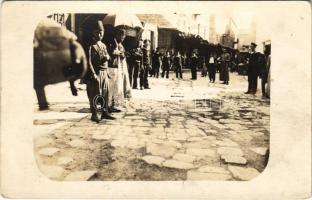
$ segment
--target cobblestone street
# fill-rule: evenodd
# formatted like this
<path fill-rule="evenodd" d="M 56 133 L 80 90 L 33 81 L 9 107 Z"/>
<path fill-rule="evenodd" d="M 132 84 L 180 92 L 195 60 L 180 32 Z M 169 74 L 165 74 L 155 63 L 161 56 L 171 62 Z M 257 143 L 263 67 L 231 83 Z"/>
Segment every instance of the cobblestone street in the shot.
<path fill-rule="evenodd" d="M 42 173 L 54 180 L 99 180 L 103 181 L 122 180 L 147 180 L 151 181 L 162 180 L 166 181 L 177 180 L 249 180 L 255 177 L 264 170 L 269 148 L 270 104 L 269 100 L 261 98 L 259 89 L 256 96 L 244 94 L 247 88 L 247 78 L 231 72 L 230 84 L 209 83 L 208 77 L 201 77 L 198 72 L 198 80 L 190 81 L 190 72 L 185 72 L 182 80 L 173 79 L 173 72 L 170 79 L 150 78 L 151 90 L 132 90 L 133 97 L 127 104 L 124 112 L 113 115 L 118 119 L 112 121 L 104 120 L 98 124 L 91 121 L 85 89 L 85 85 L 79 85 L 79 97 L 71 97 L 68 83 L 51 86 L 47 86 L 47 95 L 52 107 L 49 111 L 40 112 L 35 108 L 34 118 L 35 130 L 34 148 L 37 164 Z"/>

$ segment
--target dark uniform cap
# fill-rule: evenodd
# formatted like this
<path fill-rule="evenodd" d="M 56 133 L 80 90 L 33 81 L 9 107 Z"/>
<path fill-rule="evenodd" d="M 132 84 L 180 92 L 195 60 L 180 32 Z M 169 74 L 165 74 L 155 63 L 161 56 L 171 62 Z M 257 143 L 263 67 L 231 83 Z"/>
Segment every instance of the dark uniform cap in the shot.
<path fill-rule="evenodd" d="M 253 42 L 252 41 L 251 45 L 257 47 L 257 44 Z"/>

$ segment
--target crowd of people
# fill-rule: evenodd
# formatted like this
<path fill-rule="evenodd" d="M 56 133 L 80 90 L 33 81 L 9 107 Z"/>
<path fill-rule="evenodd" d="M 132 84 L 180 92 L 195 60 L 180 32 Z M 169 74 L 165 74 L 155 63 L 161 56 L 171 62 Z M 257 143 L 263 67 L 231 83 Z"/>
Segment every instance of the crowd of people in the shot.
<path fill-rule="evenodd" d="M 217 70 L 220 73 L 219 78 L 224 84 L 229 85 L 230 73 L 233 63 L 237 55 L 231 55 L 226 48 L 222 48 L 222 53 L 212 52 L 207 58 L 199 55 L 197 51 L 193 51 L 189 57 L 185 53 L 181 54 L 178 50 L 174 52 L 168 50 L 164 51 L 157 48 L 151 52 L 151 45 L 149 40 L 138 40 L 134 48 L 126 51 L 123 42 L 126 37 L 126 29 L 115 27 L 113 40 L 104 44 L 103 40 L 104 34 L 104 27 L 101 21 L 96 21 L 92 27 L 91 33 L 91 38 L 86 46 L 86 51 L 88 62 L 88 71 L 83 80 L 87 85 L 87 94 L 89 99 L 91 112 L 92 113 L 91 120 L 97 122 L 103 119 L 116 119 L 110 114 L 114 112 L 121 112 L 126 99 L 131 98 L 131 89 L 151 89 L 148 81 L 149 77 L 159 78 L 160 77 L 169 79 L 169 71 L 174 70 L 176 79 L 183 79 L 183 72 L 182 67 L 187 67 L 191 69 L 192 80 L 196 80 L 198 69 L 201 68 L 203 78 L 208 75 L 210 83 L 215 83 Z M 255 51 L 257 45 L 251 42 L 250 51 L 244 62 L 247 62 L 248 88 L 247 94 L 255 94 L 257 90 L 257 81 L 259 76 L 262 80 L 262 91 L 263 97 L 268 97 L 269 93 L 266 85 L 269 81 L 270 52 L 268 51 L 262 54 Z M 98 103 L 100 102 L 101 117 L 98 116 Z"/>

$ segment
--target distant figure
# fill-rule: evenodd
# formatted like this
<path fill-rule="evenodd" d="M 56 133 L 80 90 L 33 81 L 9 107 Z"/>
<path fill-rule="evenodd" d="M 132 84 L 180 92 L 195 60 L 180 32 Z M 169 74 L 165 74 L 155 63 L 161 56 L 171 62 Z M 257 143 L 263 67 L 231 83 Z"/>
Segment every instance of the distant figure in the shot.
<path fill-rule="evenodd" d="M 159 77 L 159 72 L 161 65 L 162 61 L 161 63 L 161 52 L 160 54 L 159 49 L 158 46 L 153 54 L 152 61 L 152 75 L 157 78 Z"/>
<path fill-rule="evenodd" d="M 207 75 L 207 68 L 205 58 L 203 55 L 201 58 L 201 62 L 202 72 L 201 73 L 202 77 L 206 77 Z"/>
<path fill-rule="evenodd" d="M 229 82 L 229 69 L 230 55 L 225 48 L 222 48 L 223 52 L 221 56 L 220 74 L 220 81 L 223 81 L 223 84 L 227 84 L 228 86 Z"/>
<path fill-rule="evenodd" d="M 266 64 L 266 59 L 264 54 L 260 54 L 259 57 L 259 61 L 258 59 L 259 65 L 259 76 L 261 80 L 261 84 L 262 98 L 266 98 L 266 85 L 268 76 L 268 72 Z"/>
<path fill-rule="evenodd" d="M 268 73 L 267 86 L 266 95 L 269 99 L 270 98 L 270 94 L 271 80 L 271 66 L 270 68 L 271 62 L 271 55 L 268 55 L 267 60 L 266 66 L 267 66 Z"/>
<path fill-rule="evenodd" d="M 213 83 L 215 82 L 216 69 L 217 67 L 216 53 L 212 53 L 210 56 L 208 63 L 208 67 L 209 81 Z"/>
<path fill-rule="evenodd" d="M 179 51 L 177 51 L 173 59 L 173 63 L 175 70 L 176 74 L 176 78 L 178 78 L 182 79 L 182 59 L 180 54 Z"/>
<path fill-rule="evenodd" d="M 169 76 L 169 72 L 171 63 L 171 58 L 170 53 L 171 52 L 167 51 L 165 56 L 163 56 L 162 61 L 162 75 L 161 75 L 164 79 L 165 75 L 168 80 Z"/>
<path fill-rule="evenodd" d="M 192 78 L 190 79 L 195 80 L 197 79 L 197 71 L 198 59 L 195 52 L 193 52 L 191 58 L 190 63 Z"/>
<path fill-rule="evenodd" d="M 257 81 L 259 74 L 259 56 L 260 54 L 255 50 L 257 45 L 255 43 L 251 43 L 249 57 L 248 67 L 247 71 L 248 79 L 248 89 L 246 93 L 247 94 L 256 94 L 257 90 Z"/>
<path fill-rule="evenodd" d="M 133 89 L 138 89 L 137 86 L 137 80 L 139 76 L 139 72 L 140 72 L 142 66 L 143 52 L 142 50 L 143 42 L 142 40 L 139 40 L 137 46 L 137 48 L 133 49 L 130 51 L 129 68 L 129 72 L 130 84 L 131 84 Z"/>
<path fill-rule="evenodd" d="M 142 69 L 140 73 L 140 88 L 141 90 L 146 89 L 150 89 L 148 81 L 148 74 L 151 68 L 151 60 L 150 49 L 150 45 L 149 40 L 144 40 L 143 49 L 142 47 L 143 55 L 143 65 Z"/>

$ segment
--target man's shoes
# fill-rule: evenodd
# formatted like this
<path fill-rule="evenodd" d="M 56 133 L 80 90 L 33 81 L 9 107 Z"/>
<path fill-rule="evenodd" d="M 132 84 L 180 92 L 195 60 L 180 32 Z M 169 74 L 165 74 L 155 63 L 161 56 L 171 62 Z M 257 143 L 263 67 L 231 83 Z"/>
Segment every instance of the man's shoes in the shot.
<path fill-rule="evenodd" d="M 121 110 L 114 107 L 110 107 L 112 108 L 108 108 L 108 112 L 110 113 L 114 112 L 118 113 L 116 112 L 121 112 Z"/>
<path fill-rule="evenodd" d="M 141 86 L 140 89 L 141 90 L 145 89 Z"/>
<path fill-rule="evenodd" d="M 116 118 L 112 116 L 107 112 L 103 112 L 105 113 L 102 113 L 101 119 L 107 119 L 112 120 L 116 119 Z"/>
<path fill-rule="evenodd" d="M 252 92 L 248 91 L 243 94 L 250 94 Z"/>
<path fill-rule="evenodd" d="M 139 89 L 137 87 L 133 87 L 132 89 Z"/>
<path fill-rule="evenodd" d="M 92 114 L 91 119 L 93 121 L 97 123 L 101 122 L 100 121 L 100 120 L 97 116 L 96 114 Z"/>
<path fill-rule="evenodd" d="M 149 87 L 144 87 L 144 89 L 152 89 Z"/>

